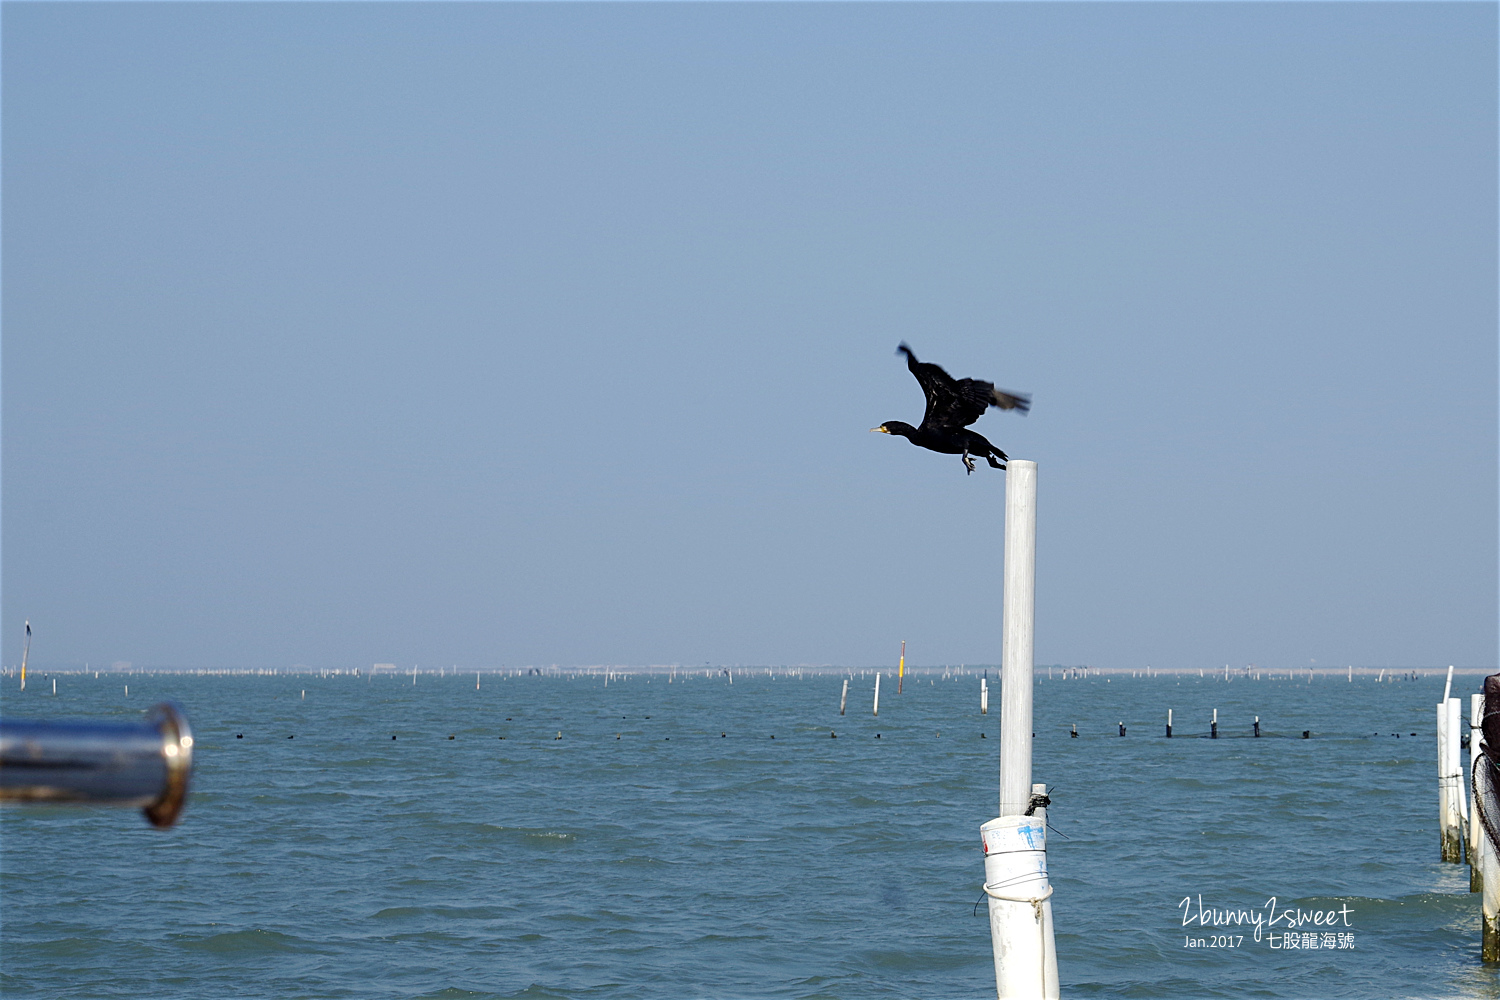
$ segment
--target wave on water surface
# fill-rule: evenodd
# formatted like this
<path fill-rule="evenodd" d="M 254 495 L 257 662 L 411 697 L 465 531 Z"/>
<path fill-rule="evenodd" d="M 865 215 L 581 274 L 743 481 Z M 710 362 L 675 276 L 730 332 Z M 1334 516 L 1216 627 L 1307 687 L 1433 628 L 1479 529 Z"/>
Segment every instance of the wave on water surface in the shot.
<path fill-rule="evenodd" d="M 979 828 L 997 809 L 999 714 L 979 715 L 977 670 L 884 688 L 878 718 L 865 706 L 837 713 L 844 674 L 693 676 L 683 671 L 672 684 L 548 676 L 430 677 L 136 675 L 128 701 L 112 678 L 64 677 L 57 698 L 6 695 L 6 714 L 120 718 L 170 696 L 186 706 L 200 742 L 193 796 L 178 828 L 155 832 L 128 811 L 57 808 L 3 812 L 5 948 L 0 990 L 6 997 L 238 996 L 360 998 L 865 998 L 993 996 L 994 973 L 984 910 Z M 1045 679 L 1036 682 L 1034 777 L 1052 787 L 1047 848 L 1064 997 L 1500 997 L 1495 972 L 1478 963 L 1479 905 L 1463 867 L 1438 861 L 1432 741 L 1386 734 L 1429 733 L 1440 683 L 1225 681 L 1211 677 Z M 1334 930 L 1276 948 L 1239 918 L 1232 947 L 1194 944 L 1228 928 L 1188 924 L 1191 910 L 1260 912 L 1274 896 L 1280 908 L 1347 912 Z M 1163 738 L 1167 707 L 1185 738 L 1217 708 L 1224 739 Z M 1314 738 L 1252 738 L 1254 715 L 1266 731 Z"/>

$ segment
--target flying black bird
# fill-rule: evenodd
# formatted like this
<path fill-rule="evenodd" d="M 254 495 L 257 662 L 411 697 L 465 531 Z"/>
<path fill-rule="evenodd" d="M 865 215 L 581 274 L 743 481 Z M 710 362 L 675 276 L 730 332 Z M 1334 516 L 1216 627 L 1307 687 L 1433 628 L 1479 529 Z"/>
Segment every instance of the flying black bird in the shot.
<path fill-rule="evenodd" d="M 901 421 L 890 421 L 870 430 L 907 437 L 913 444 L 941 453 L 962 455 L 962 461 L 970 474 L 976 468 L 971 456 L 984 457 L 992 468 L 1004 469 L 1007 456 L 982 436 L 968 429 L 990 406 L 1006 410 L 1017 410 L 1023 414 L 1029 410 L 1030 396 L 997 390 L 992 383 L 968 378 L 955 380 L 936 364 L 919 362 L 909 347 L 903 341 L 897 352 L 906 354 L 908 367 L 921 386 L 926 398 L 926 407 L 921 425 L 915 428 Z"/>

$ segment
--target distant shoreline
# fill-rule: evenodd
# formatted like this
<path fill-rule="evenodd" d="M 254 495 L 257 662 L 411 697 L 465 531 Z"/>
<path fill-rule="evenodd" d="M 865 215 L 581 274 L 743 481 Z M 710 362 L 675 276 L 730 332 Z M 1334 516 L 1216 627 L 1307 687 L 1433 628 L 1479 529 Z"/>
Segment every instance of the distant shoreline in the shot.
<path fill-rule="evenodd" d="M 113 676 L 152 675 L 243 676 L 418 676 L 583 677 L 681 676 L 687 679 L 729 675 L 741 677 L 854 676 L 896 673 L 896 665 L 841 666 L 824 664 L 792 666 L 742 665 L 687 666 L 677 665 L 620 665 L 562 666 L 558 665 L 409 667 L 375 666 L 322 668 L 305 666 L 250 668 L 152 666 L 140 665 L 99 667 L 74 665 L 28 665 L 28 677 L 96 674 Z M 1345 666 L 1331 667 L 1229 667 L 1228 679 L 1287 679 L 1367 677 L 1426 679 L 1446 677 L 1448 666 Z M 1153 679 L 1166 676 L 1181 677 L 1225 678 L 1225 667 L 1139 668 L 1051 664 L 1035 666 L 1033 676 L 1040 680 L 1108 678 Z M 908 665 L 904 672 L 911 677 L 1000 675 L 999 664 L 966 664 L 958 665 Z M 1454 676 L 1483 676 L 1500 671 L 1500 667 L 1455 665 Z M 19 666 L 0 668 L 0 677 L 18 677 Z"/>

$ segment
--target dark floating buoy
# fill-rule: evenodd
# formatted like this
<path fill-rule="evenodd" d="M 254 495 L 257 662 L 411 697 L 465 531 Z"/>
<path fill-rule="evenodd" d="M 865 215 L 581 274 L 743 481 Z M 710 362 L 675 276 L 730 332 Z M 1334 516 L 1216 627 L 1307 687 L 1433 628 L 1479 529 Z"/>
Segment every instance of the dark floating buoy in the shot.
<path fill-rule="evenodd" d="M 881 734 L 877 733 L 875 737 L 876 739 L 880 739 L 881 738 Z"/>
<path fill-rule="evenodd" d="M 236 739 L 243 739 L 243 734 L 236 734 Z"/>
<path fill-rule="evenodd" d="M 391 737 L 391 740 L 394 741 L 397 739 L 397 736 L 393 734 Z"/>
<path fill-rule="evenodd" d="M 1070 738 L 1077 738 L 1078 734 L 1077 732 L 1076 723 L 1071 726 Z"/>
<path fill-rule="evenodd" d="M 1126 736 L 1126 726 L 1122 721 L 1118 723 L 1119 736 L 1122 737 Z"/>
<path fill-rule="evenodd" d="M 721 738 L 725 738 L 727 737 L 727 733 L 725 733 L 721 732 Z"/>
<path fill-rule="evenodd" d="M 496 738 L 499 740 L 503 740 L 505 739 L 503 735 Z"/>
<path fill-rule="evenodd" d="M 449 734 L 447 738 L 449 740 L 454 740 L 455 736 L 453 734 Z"/>
<path fill-rule="evenodd" d="M 1260 725 L 1258 716 L 1255 716 L 1253 726 L 1253 736 L 1258 738 L 1261 735 L 1260 730 Z"/>
<path fill-rule="evenodd" d="M 1304 730 L 1302 733 L 1302 739 L 1310 739 L 1310 731 Z"/>
<path fill-rule="evenodd" d="M 665 737 L 664 740 L 666 741 L 670 741 L 670 737 Z"/>
<path fill-rule="evenodd" d="M 287 739 L 293 739 L 296 737 L 293 735 L 288 735 Z"/>
<path fill-rule="evenodd" d="M 621 734 L 617 734 L 617 741 L 621 739 Z"/>
<path fill-rule="evenodd" d="M 776 734 L 774 733 L 771 734 L 771 739 L 775 740 L 774 739 L 776 738 Z"/>
<path fill-rule="evenodd" d="M 830 738 L 836 738 L 836 732 L 832 731 L 830 733 Z"/>
<path fill-rule="evenodd" d="M 980 735 L 981 739 L 983 739 L 987 738 L 985 733 L 982 732 Z"/>

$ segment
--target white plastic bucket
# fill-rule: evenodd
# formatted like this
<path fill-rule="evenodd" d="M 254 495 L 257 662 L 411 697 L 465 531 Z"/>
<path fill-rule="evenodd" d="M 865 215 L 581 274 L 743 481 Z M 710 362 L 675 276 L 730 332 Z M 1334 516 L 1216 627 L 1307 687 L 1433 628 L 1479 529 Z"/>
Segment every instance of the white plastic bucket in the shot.
<path fill-rule="evenodd" d="M 1007 816 L 994 819 L 980 827 L 985 857 L 985 888 L 989 895 L 1016 901 L 1044 898 L 1048 888 L 1045 842 L 1046 836 L 1044 819 L 1033 816 Z"/>
<path fill-rule="evenodd" d="M 985 857 L 985 890 L 987 894 L 999 1000 L 1047 1000 L 1058 997 L 1057 969 L 1045 848 L 1045 819 L 1040 816 L 1013 815 L 990 820 L 980 828 Z"/>

